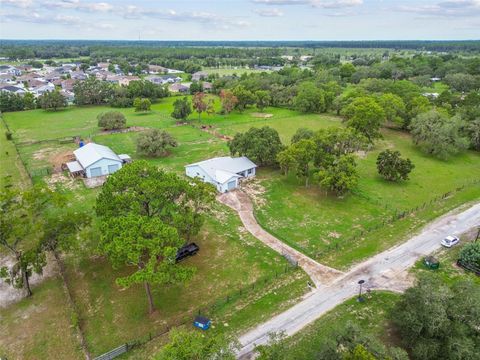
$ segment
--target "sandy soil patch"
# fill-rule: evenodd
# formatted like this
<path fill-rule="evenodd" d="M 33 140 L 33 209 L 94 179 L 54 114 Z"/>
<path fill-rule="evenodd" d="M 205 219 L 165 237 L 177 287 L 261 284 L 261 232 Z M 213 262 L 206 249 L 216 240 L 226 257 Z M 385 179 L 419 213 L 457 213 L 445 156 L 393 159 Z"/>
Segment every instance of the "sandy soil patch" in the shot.
<path fill-rule="evenodd" d="M 273 117 L 273 114 L 269 113 L 263 113 L 253 112 L 255 113 L 251 113 L 251 116 L 255 118 L 261 118 L 265 119 Z"/>
<path fill-rule="evenodd" d="M 56 148 L 48 147 L 39 150 L 33 153 L 33 158 L 36 160 L 42 161 L 46 160 L 49 164 L 51 164 L 54 172 L 58 172 L 62 171 L 62 164 L 71 161 L 75 160 L 72 150 L 66 150 L 63 148 L 60 149 Z"/>
<path fill-rule="evenodd" d="M 8 284 L 2 279 L 0 279 L 0 308 L 6 307 L 10 304 L 18 301 L 24 298 L 25 294 L 23 289 L 17 289 Z M 58 268 L 57 270 L 56 264 L 52 256 L 47 256 L 47 266 L 43 270 L 43 274 L 38 274 L 34 273 L 30 279 L 30 284 L 34 292 L 34 287 L 46 279 L 55 275 L 58 273 Z M 0 258 L 0 267 L 6 266 L 9 267 L 14 264 L 14 260 L 11 256 L 7 255 L 2 255 Z"/>
<path fill-rule="evenodd" d="M 247 178 L 242 180 L 241 187 L 244 192 L 251 198 L 257 207 L 261 207 L 265 205 L 266 201 L 264 195 L 266 191 L 265 187 L 261 185 L 259 181 L 255 178 Z"/>
<path fill-rule="evenodd" d="M 45 180 L 50 189 L 54 190 L 58 184 L 59 185 L 60 185 L 67 189 L 74 190 L 72 189 L 76 189 L 79 187 L 79 183 L 74 179 L 68 176 L 64 175 L 64 173 L 57 173 L 45 178 Z"/>

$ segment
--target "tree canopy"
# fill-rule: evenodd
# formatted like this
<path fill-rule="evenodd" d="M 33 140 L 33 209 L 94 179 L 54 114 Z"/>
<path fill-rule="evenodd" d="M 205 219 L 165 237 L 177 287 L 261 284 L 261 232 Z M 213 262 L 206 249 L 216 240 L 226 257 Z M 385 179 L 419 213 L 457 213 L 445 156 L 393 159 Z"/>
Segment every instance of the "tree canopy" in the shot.
<path fill-rule="evenodd" d="M 381 106 L 377 103 L 375 99 L 371 97 L 358 97 L 352 101 L 349 105 L 344 108 L 342 112 L 346 119 L 347 126 L 350 127 L 367 138 L 371 144 L 376 139 L 381 138 L 380 127 L 385 117 L 385 113 Z"/>
<path fill-rule="evenodd" d="M 409 174 L 415 167 L 410 159 L 402 159 L 399 151 L 392 151 L 388 149 L 379 153 L 376 161 L 378 173 L 387 180 L 392 181 L 407 180 Z"/>
<path fill-rule="evenodd" d="M 115 267 L 132 266 L 137 270 L 129 275 L 117 278 L 117 283 L 122 286 L 128 286 L 134 283 L 143 283 L 147 295 L 150 312 L 154 311 L 154 303 L 150 288 L 151 284 L 167 285 L 188 280 L 192 276 L 194 269 L 174 263 L 176 252 L 186 241 L 199 232 L 204 220 L 203 216 L 214 199 L 215 190 L 212 186 L 195 179 L 187 180 L 172 173 L 166 172 L 144 161 L 139 160 L 126 165 L 109 177 L 97 198 L 96 211 L 101 220 L 102 233 L 99 248 L 110 260 Z"/>
<path fill-rule="evenodd" d="M 234 352 L 237 347 L 237 342 L 226 336 L 219 334 L 212 333 L 208 334 L 203 334 L 196 331 L 188 331 L 175 329 L 170 332 L 169 337 L 169 341 L 154 358 L 156 360 L 202 360 L 206 359 L 219 360 L 234 360 L 236 357 Z"/>
<path fill-rule="evenodd" d="M 64 107 L 68 106 L 67 99 L 57 90 L 53 91 L 48 91 L 44 93 L 37 98 L 37 102 L 38 106 L 45 110 L 51 110 L 56 111 L 60 108 L 64 108 Z"/>
<path fill-rule="evenodd" d="M 176 147 L 178 144 L 174 137 L 167 132 L 162 130 L 156 129 L 149 129 L 139 134 L 137 141 L 137 153 L 145 155 L 151 157 L 166 156 L 168 152 L 168 147 Z"/>
<path fill-rule="evenodd" d="M 274 129 L 267 126 L 260 128 L 250 128 L 246 133 L 237 133 L 232 140 L 228 141 L 228 146 L 233 157 L 237 154 L 241 156 L 246 156 L 258 165 L 263 166 L 277 165 L 277 155 L 284 147 L 281 142 L 278 132 Z"/>
<path fill-rule="evenodd" d="M 392 312 L 392 318 L 401 336 L 402 341 L 409 351 L 412 359 L 426 360 L 443 359 L 475 359 L 480 352 L 480 339 L 478 335 L 478 320 L 480 316 L 480 286 L 469 281 L 460 281 L 448 287 L 441 279 L 428 276 L 422 276 L 416 286 L 407 290 Z"/>
<path fill-rule="evenodd" d="M 100 113 L 97 117 L 98 122 L 98 126 L 106 130 L 121 129 L 126 126 L 126 118 L 124 114 L 118 111 L 108 111 L 106 112 Z"/>
<path fill-rule="evenodd" d="M 191 104 L 190 103 L 187 97 L 183 97 L 182 99 L 176 99 L 173 104 L 174 105 L 174 109 L 172 113 L 171 114 L 172 117 L 176 119 L 186 120 L 188 117 L 192 112 Z"/>
<path fill-rule="evenodd" d="M 420 146 L 423 151 L 434 156 L 444 159 L 449 156 L 457 153 L 468 146 L 468 140 L 461 134 L 462 122 L 459 116 L 449 117 L 447 113 L 436 110 L 431 110 L 425 113 L 422 113 L 412 120 L 410 127 L 414 143 Z"/>

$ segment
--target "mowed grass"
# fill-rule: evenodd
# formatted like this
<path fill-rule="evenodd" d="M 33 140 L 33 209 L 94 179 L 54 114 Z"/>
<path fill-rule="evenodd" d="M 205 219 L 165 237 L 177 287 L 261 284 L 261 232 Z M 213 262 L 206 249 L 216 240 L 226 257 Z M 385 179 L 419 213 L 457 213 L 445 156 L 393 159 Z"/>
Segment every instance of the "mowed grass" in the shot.
<path fill-rule="evenodd" d="M 174 96 L 160 100 L 158 103 L 152 104 L 152 112 L 142 113 L 135 112 L 134 108 L 113 108 L 106 106 L 71 106 L 67 108 L 56 111 L 45 111 L 41 109 L 17 112 L 12 112 L 4 114 L 5 120 L 14 134 L 14 139 L 18 142 L 30 142 L 70 137 L 75 136 L 86 137 L 97 134 L 100 130 L 97 126 L 97 117 L 100 113 L 113 110 L 122 112 L 127 117 L 127 126 L 137 126 L 163 128 L 174 125 L 175 121 L 170 117 L 173 107 L 173 103 L 176 99 Z"/>
<path fill-rule="evenodd" d="M 292 174 L 286 177 L 276 170 L 259 170 L 258 174 L 262 184 L 266 189 L 265 195 L 266 205 L 257 209 L 257 217 L 263 226 L 286 242 L 313 257 L 330 265 L 345 268 L 357 261 L 370 256 L 393 245 L 422 224 L 448 210 L 465 202 L 480 198 L 480 188 L 479 184 L 467 186 L 463 191 L 454 194 L 444 201 L 430 204 L 432 200 L 465 184 L 480 179 L 480 154 L 472 152 L 466 152 L 445 161 L 436 159 L 426 155 L 413 145 L 408 134 L 384 129 L 384 140 L 377 143 L 376 147 L 364 157 L 357 158 L 360 179 L 358 187 L 353 193 L 341 198 L 327 194 L 316 185 L 306 188 Z M 387 182 L 377 174 L 376 161 L 379 152 L 387 148 L 399 150 L 403 156 L 409 157 L 416 166 L 408 181 L 396 183 Z M 400 221 L 382 226 L 383 221 L 392 217 L 397 213 L 423 206 L 427 207 Z M 366 232 L 376 227 L 380 227 L 373 232 Z"/>
<path fill-rule="evenodd" d="M 216 156 L 223 156 L 228 155 L 228 148 L 225 141 L 220 140 L 209 134 L 189 125 L 173 127 L 166 130 L 177 139 L 178 146 L 174 148 L 170 148 L 167 156 L 152 158 L 137 153 L 136 142 L 139 133 L 128 133 L 96 136 L 93 140 L 97 143 L 111 147 L 115 152 L 128 154 L 134 159 L 143 159 L 169 170 L 184 174 L 185 165 Z"/>
<path fill-rule="evenodd" d="M 213 126 L 220 132 L 226 135 L 233 136 L 239 132 L 244 132 L 248 130 L 252 127 L 259 127 L 268 126 L 276 129 L 279 133 L 282 142 L 286 144 L 290 144 L 290 139 L 300 126 L 314 130 L 336 126 L 340 126 L 341 122 L 339 118 L 331 115 L 323 114 L 305 114 L 295 111 L 287 109 L 269 107 L 260 112 L 258 109 L 250 108 L 241 113 L 237 112 L 221 116 L 219 115 L 205 118 L 202 122 Z"/>
<path fill-rule="evenodd" d="M 287 265 L 285 259 L 260 243 L 242 228 L 240 221 L 232 211 L 218 204 L 213 214 L 209 216 L 201 232 L 194 240 L 200 247 L 200 253 L 184 262 L 184 266 L 194 266 L 197 270 L 195 275 L 188 283 L 169 286 L 160 286 L 152 285 L 153 295 L 158 312 L 151 316 L 147 315 L 147 303 L 143 286 L 137 285 L 124 289 L 115 284 L 115 278 L 130 274 L 130 269 L 124 268 L 116 270 L 112 268 L 106 259 L 95 257 L 83 257 L 73 256 L 67 260 L 68 274 L 79 309 L 88 344 L 93 354 L 98 355 L 124 343 L 160 330 L 166 324 L 174 323 L 188 311 L 198 309 L 216 300 L 224 298 L 233 292 L 247 287 L 261 279 L 274 277 L 284 272 Z M 307 276 L 302 272 L 298 282 L 287 281 L 288 291 L 280 289 L 282 296 L 272 299 L 261 310 L 266 314 L 272 314 L 284 302 L 302 295 L 306 288 Z M 234 307 L 217 318 L 218 322 L 224 322 L 233 317 L 238 327 L 254 321 L 248 312 L 239 313 Z M 260 284 L 257 294 L 264 293 Z"/>
<path fill-rule="evenodd" d="M 3 189 L 6 187 L 18 187 L 22 188 L 28 186 L 30 182 L 28 175 L 23 166 L 15 148 L 14 144 L 11 140 L 7 140 L 6 135 L 7 129 L 0 114 L 0 165 L 0 188 Z"/>
<path fill-rule="evenodd" d="M 0 357 L 7 359 L 84 359 L 72 322 L 72 315 L 64 293 L 61 279 L 57 277 L 48 279 L 33 289 L 34 294 L 31 298 L 25 299 L 4 309 L 0 309 Z"/>

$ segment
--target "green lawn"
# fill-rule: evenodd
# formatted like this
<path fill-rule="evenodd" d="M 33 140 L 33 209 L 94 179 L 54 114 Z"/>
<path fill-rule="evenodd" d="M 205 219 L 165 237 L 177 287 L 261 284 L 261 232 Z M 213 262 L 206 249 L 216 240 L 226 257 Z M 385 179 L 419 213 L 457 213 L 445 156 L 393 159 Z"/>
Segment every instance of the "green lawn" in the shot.
<path fill-rule="evenodd" d="M 345 268 L 362 259 L 370 256 L 396 243 L 409 233 L 427 221 L 456 206 L 468 201 L 480 198 L 480 185 L 472 185 L 442 201 L 428 205 L 431 200 L 464 184 L 480 179 L 480 157 L 478 153 L 466 152 L 446 161 L 438 160 L 425 155 L 412 145 L 410 137 L 403 133 L 385 129 L 384 134 L 385 139 L 377 144 L 376 148 L 365 157 L 357 159 L 360 178 L 358 187 L 354 193 L 342 198 L 327 195 L 315 185 L 306 188 L 292 175 L 286 178 L 276 170 L 258 170 L 260 182 L 265 188 L 266 205 L 256 209 L 257 218 L 263 226 L 291 245 L 311 256 L 330 265 Z M 411 174 L 409 181 L 398 183 L 387 182 L 378 176 L 375 163 L 378 153 L 385 148 L 397 149 L 405 156 L 410 158 L 416 167 Z M 382 222 L 397 213 L 421 206 L 426 202 L 426 208 L 402 220 L 382 227 Z M 377 227 L 376 231 L 366 232 Z"/>
<path fill-rule="evenodd" d="M 34 295 L 30 299 L 25 299 L 4 309 L 0 308 L 0 358 L 11 359 L 84 359 L 71 319 L 71 313 L 62 285 L 60 278 L 49 278 L 40 285 L 33 288 Z"/>
<path fill-rule="evenodd" d="M 6 135 L 7 129 L 0 114 L 0 149 L 1 147 L 0 156 L 0 188 L 7 186 L 23 187 L 27 186 L 30 182 L 28 175 L 23 166 L 12 141 L 7 140 Z"/>
<path fill-rule="evenodd" d="M 38 141 L 76 136 L 86 137 L 93 136 L 101 130 L 97 127 L 97 117 L 101 112 L 115 110 L 124 113 L 127 119 L 127 126 L 138 126 L 162 128 L 168 127 L 174 125 L 175 121 L 168 115 L 172 112 L 174 97 L 170 97 L 152 105 L 152 111 L 147 113 L 136 113 L 133 108 L 121 109 L 113 109 L 107 106 L 84 106 L 80 107 L 72 106 L 62 110 L 56 111 L 45 111 L 41 109 L 18 112 L 11 112 L 4 114 L 5 120 L 14 134 L 15 141 L 20 142 Z"/>
<path fill-rule="evenodd" d="M 159 311 L 152 316 L 147 316 L 147 304 L 143 287 L 139 285 L 124 290 L 115 284 L 115 277 L 127 274 L 129 269 L 114 270 L 105 259 L 77 255 L 68 259 L 68 273 L 81 314 L 82 323 L 86 333 L 88 345 L 93 354 L 97 355 L 123 343 L 158 331 L 163 325 L 177 321 L 181 315 L 189 311 L 203 307 L 236 291 L 247 287 L 261 279 L 274 277 L 284 272 L 287 262 L 282 257 L 266 247 L 244 230 L 237 216 L 230 210 L 218 204 L 201 232 L 195 240 L 201 250 L 197 255 L 185 261 L 185 265 L 191 265 L 197 267 L 197 272 L 193 279 L 185 284 L 163 287 L 153 286 L 154 301 Z M 265 301 L 264 305 L 258 304 L 264 317 L 276 311 L 281 304 L 302 295 L 306 288 L 307 276 L 301 271 L 297 282 L 289 273 L 285 275 L 285 290 L 279 289 L 281 295 Z M 248 312 L 241 312 L 242 307 L 227 304 L 215 318 L 222 323 L 232 320 L 237 328 L 253 323 L 260 314 L 253 315 Z M 257 295 L 265 292 L 259 287 Z"/>

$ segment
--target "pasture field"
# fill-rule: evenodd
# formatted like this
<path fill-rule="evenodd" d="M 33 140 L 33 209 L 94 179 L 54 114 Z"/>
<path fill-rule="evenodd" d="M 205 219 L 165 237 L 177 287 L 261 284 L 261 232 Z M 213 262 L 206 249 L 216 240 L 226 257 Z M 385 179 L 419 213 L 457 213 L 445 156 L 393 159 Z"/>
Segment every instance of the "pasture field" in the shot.
<path fill-rule="evenodd" d="M 11 140 L 7 140 L 6 135 L 7 129 L 1 115 L 0 116 L 0 149 L 1 147 L 0 156 L 0 187 L 3 188 L 6 186 L 15 186 L 23 187 L 28 186 L 30 180 L 26 171 L 21 162 L 14 145 Z"/>
<path fill-rule="evenodd" d="M 384 130 L 384 140 L 378 143 L 373 151 L 357 159 L 360 178 L 358 188 L 351 194 L 340 199 L 326 194 L 314 185 L 306 188 L 292 175 L 285 177 L 277 170 L 259 172 L 260 183 L 265 187 L 265 205 L 257 207 L 257 218 L 264 227 L 292 246 L 326 264 L 344 269 L 395 244 L 427 221 L 463 203 L 480 198 L 480 184 L 472 182 L 480 180 L 480 157 L 478 153 L 466 152 L 445 161 L 427 156 L 411 143 L 410 135 L 390 130 Z M 378 153 L 385 148 L 399 150 L 403 156 L 410 158 L 416 166 L 407 182 L 391 183 L 382 179 L 377 173 L 376 160 Z M 404 218 L 392 223 L 387 221 L 405 210 L 410 214 Z M 453 192 L 443 200 L 435 201 L 444 194 Z M 463 191 L 455 191 L 467 183 Z"/>
<path fill-rule="evenodd" d="M 301 271 L 284 271 L 289 268 L 286 260 L 262 244 L 245 231 L 236 215 L 230 210 L 218 204 L 208 217 L 201 233 L 194 240 L 201 248 L 201 253 L 185 262 L 198 268 L 195 277 L 188 284 L 162 288 L 153 286 L 153 293 L 158 312 L 151 316 L 147 315 L 147 306 L 143 286 L 134 286 L 128 289 L 120 289 L 115 282 L 115 278 L 128 273 L 128 269 L 114 270 L 107 261 L 94 253 L 81 251 L 65 258 L 67 274 L 80 314 L 80 323 L 86 335 L 88 347 L 94 355 L 98 355 L 125 342 L 147 337 L 186 316 L 190 319 L 193 311 L 202 308 L 205 314 L 212 317 L 219 331 L 237 331 L 253 324 L 260 318 L 266 318 L 284 309 L 307 291 L 307 275 Z M 139 132 L 106 134 L 96 127 L 96 114 L 111 109 L 106 107 L 89 107 L 85 108 L 70 108 L 56 113 L 37 111 L 7 114 L 8 121 L 14 128 L 14 139 L 30 173 L 46 167 L 54 168 L 57 163 L 76 148 L 75 143 L 60 143 L 53 139 L 70 137 L 76 134 L 110 146 L 116 151 L 130 153 L 134 159 L 144 158 L 136 154 L 135 139 Z M 138 114 L 129 109 L 125 110 L 129 126 L 154 127 L 165 129 L 177 138 L 179 144 L 167 157 L 148 160 L 182 174 L 185 164 L 217 155 L 228 154 L 226 143 L 211 134 L 191 125 L 178 126 L 169 116 L 173 99 L 168 99 L 155 106 L 155 110 L 146 114 Z M 48 184 L 61 183 L 69 199 L 69 206 L 93 210 L 98 189 L 87 189 L 81 181 L 70 179 L 59 172 L 52 175 L 34 175 L 34 181 L 45 180 Z M 33 344 L 27 344 L 25 350 L 33 352 L 35 358 L 42 359 L 58 351 L 53 347 L 44 354 Z M 22 328 L 10 317 L 5 324 L 8 328 Z M 156 349 L 153 344 L 137 350 L 145 354 Z M 90 235 L 92 244 L 96 243 L 99 234 L 94 229 Z M 34 288 L 34 294 L 43 292 L 44 283 Z M 47 313 L 54 311 L 47 302 L 44 306 Z M 15 304 L 7 309 L 14 310 L 21 305 Z M 220 304 L 212 310 L 212 301 Z M 5 352 L 15 351 L 7 345 Z M 161 337 L 152 343 L 162 342 Z M 64 345 L 76 346 L 75 342 Z M 198 119 L 195 113 L 191 119 Z"/>
<path fill-rule="evenodd" d="M 264 191 L 257 195 L 256 216 L 263 227 L 287 243 L 323 263 L 342 269 L 397 243 L 426 222 L 459 205 L 480 198 L 480 185 L 471 183 L 480 178 L 480 155 L 469 151 L 444 161 L 426 156 L 413 146 L 408 134 L 391 130 L 383 130 L 384 139 L 376 144 L 372 151 L 358 155 L 359 187 L 351 194 L 340 199 L 326 194 L 313 184 L 308 189 L 292 175 L 285 177 L 277 169 L 261 168 L 258 172 L 258 181 Z M 186 261 L 198 268 L 195 278 L 184 286 L 154 287 L 153 293 L 158 312 L 151 316 L 146 315 L 146 300 L 141 285 L 122 290 L 115 283 L 115 277 L 127 273 L 128 269 L 116 270 L 105 260 L 91 253 L 79 253 L 66 257 L 67 271 L 80 312 L 80 320 L 92 353 L 97 355 L 123 343 L 154 333 L 167 324 L 176 321 L 190 311 L 206 306 L 213 300 L 224 299 L 234 290 L 256 285 L 255 291 L 225 303 L 210 313 L 220 331 L 238 331 L 286 307 L 306 291 L 307 276 L 301 271 L 282 275 L 277 280 L 261 285 L 262 279 L 276 277 L 286 266 L 285 259 L 264 246 L 245 231 L 236 215 L 220 205 L 216 205 L 201 233 L 195 240 L 201 246 L 201 253 Z M 234 112 L 228 115 L 202 115 L 201 120 L 194 112 L 186 124 L 178 124 L 171 116 L 173 96 L 153 105 L 150 113 L 135 113 L 133 109 L 118 109 L 127 116 L 127 124 L 138 130 L 124 133 L 106 133 L 97 127 L 97 114 L 113 109 L 106 107 L 72 107 L 56 112 L 37 110 L 3 114 L 11 130 L 22 159 L 35 181 L 44 180 L 48 183 L 62 183 L 70 200 L 69 205 L 93 210 L 98 189 L 87 189 L 80 180 L 72 180 L 60 173 L 45 175 L 40 170 L 47 168 L 54 170 L 76 147 L 75 143 L 57 140 L 77 136 L 110 146 L 115 152 L 130 154 L 133 159 L 143 159 L 183 175 L 185 164 L 229 153 L 225 138 L 247 130 L 251 127 L 270 126 L 276 129 L 285 145 L 299 127 L 318 129 L 343 126 L 340 118 L 333 115 L 302 114 L 288 109 L 268 108 L 261 113 L 256 109 L 248 109 L 242 113 Z M 377 174 L 375 162 L 379 152 L 385 148 L 396 149 L 411 159 L 416 166 L 409 181 L 395 184 L 384 181 Z M 137 154 L 135 139 L 143 128 L 161 128 L 174 135 L 179 144 L 165 157 L 150 159 Z M 22 165 L 18 159 L 10 158 L 2 168 L 2 175 L 10 172 L 20 182 Z M 144 357 L 149 355 L 164 341 L 160 338 L 132 353 Z M 35 345 L 28 343 L 25 351 L 31 351 L 38 359 L 47 358 Z M 384 220 L 418 207 L 402 219 L 383 225 Z M 14 330 L 22 326 L 9 317 L 5 326 Z M 34 290 L 40 293 L 50 284 L 45 282 Z M 93 230 L 91 242 L 97 242 L 98 233 Z M 22 303 L 12 305 L 9 309 L 22 309 Z M 46 304 L 45 312 L 59 311 Z M 13 143 L 0 142 L 14 150 Z M 6 353 L 13 351 L 11 347 L 3 345 Z M 58 351 L 68 351 L 71 343 Z M 438 198 L 452 191 L 445 199 Z"/>
<path fill-rule="evenodd" d="M 383 133 L 384 139 L 376 143 L 373 150 L 358 156 L 359 186 L 353 193 L 340 199 L 326 194 L 315 185 L 306 188 L 292 174 L 286 177 L 274 169 L 259 169 L 258 178 L 265 190 L 262 203 L 257 206 L 256 215 L 262 226 L 287 243 L 310 256 L 333 266 L 345 268 L 360 260 L 393 245 L 430 219 L 460 204 L 479 198 L 480 186 L 471 183 L 480 179 L 480 157 L 478 153 L 465 152 L 447 160 L 439 160 L 424 154 L 413 144 L 409 135 L 403 132 L 385 129 Z M 169 116 L 175 98 L 167 98 L 152 106 L 152 112 L 144 114 L 135 113 L 132 109 L 119 109 L 127 116 L 127 126 L 163 128 L 177 138 L 179 146 L 170 150 L 170 156 L 147 160 L 182 174 L 185 165 L 211 157 L 229 154 L 226 142 L 214 134 L 230 137 L 251 127 L 271 126 L 279 132 L 282 142 L 288 144 L 291 137 L 300 126 L 316 130 L 323 128 L 343 126 L 340 118 L 329 114 L 303 114 L 292 110 L 277 108 L 268 108 L 261 112 L 253 108 L 225 115 L 203 115 L 199 121 L 196 112 L 191 115 L 187 124 L 179 125 Z M 128 153 L 135 159 L 145 158 L 136 153 L 136 139 L 138 132 L 106 134 L 96 127 L 96 117 L 98 113 L 112 109 L 107 107 L 73 107 L 54 113 L 38 110 L 5 114 L 5 119 L 13 132 L 16 143 L 24 143 L 29 140 L 38 141 L 55 137 L 62 138 L 78 133 L 80 129 L 94 141 L 109 146 L 118 153 Z M 386 182 L 378 176 L 375 163 L 378 153 L 386 148 L 399 150 L 403 156 L 409 157 L 416 166 L 408 181 L 397 183 Z M 19 146 L 21 156 L 30 172 L 46 166 L 53 166 L 51 159 L 58 159 L 63 154 L 71 154 L 75 144 L 54 145 L 47 143 Z M 391 224 L 388 220 L 405 211 L 410 215 Z M 439 197 L 465 185 L 465 189 L 439 201 Z M 206 132 L 200 126 L 208 127 Z"/>

